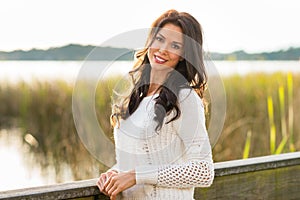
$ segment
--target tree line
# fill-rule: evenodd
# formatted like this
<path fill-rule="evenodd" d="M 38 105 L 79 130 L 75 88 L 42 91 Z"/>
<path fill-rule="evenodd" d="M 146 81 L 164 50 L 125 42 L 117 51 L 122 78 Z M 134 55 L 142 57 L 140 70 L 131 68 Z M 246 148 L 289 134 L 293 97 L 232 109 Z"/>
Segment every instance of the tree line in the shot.
<path fill-rule="evenodd" d="M 17 50 L 9 52 L 0 51 L 0 60 L 86 60 L 84 59 L 93 60 L 133 60 L 135 51 L 132 49 L 127 48 L 105 47 L 101 47 L 90 45 L 85 46 L 77 44 L 70 44 L 65 46 L 60 47 L 56 47 L 50 48 L 46 50 L 38 49 L 32 49 L 27 51 L 21 50 Z M 241 50 L 229 53 L 205 52 L 205 56 L 210 59 L 215 60 L 300 60 L 300 47 L 296 48 L 292 47 L 288 49 L 270 52 L 255 53 L 251 54 Z"/>

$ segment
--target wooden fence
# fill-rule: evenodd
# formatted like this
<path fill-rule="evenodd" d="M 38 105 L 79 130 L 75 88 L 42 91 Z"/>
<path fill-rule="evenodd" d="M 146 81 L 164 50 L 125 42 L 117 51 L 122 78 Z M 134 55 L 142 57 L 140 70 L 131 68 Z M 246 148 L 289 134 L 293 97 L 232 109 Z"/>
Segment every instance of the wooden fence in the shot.
<path fill-rule="evenodd" d="M 195 193 L 195 199 L 224 199 L 228 200 L 245 199 L 255 200 L 264 199 L 278 200 L 285 199 L 300 199 L 300 152 L 296 152 L 294 153 L 290 153 L 253 158 L 242 160 L 237 160 L 215 163 L 215 179 L 213 185 L 208 188 L 196 188 Z M 91 179 L 82 181 L 38 187 L 0 192 L 0 199 L 14 200 L 27 199 L 87 199 L 110 199 L 101 194 L 95 184 L 97 179 Z"/>

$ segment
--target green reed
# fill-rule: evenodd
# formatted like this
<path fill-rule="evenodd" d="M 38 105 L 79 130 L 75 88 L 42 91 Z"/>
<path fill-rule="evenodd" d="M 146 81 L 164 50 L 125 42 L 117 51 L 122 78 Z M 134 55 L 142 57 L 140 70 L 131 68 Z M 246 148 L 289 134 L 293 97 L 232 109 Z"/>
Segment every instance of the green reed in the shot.
<path fill-rule="evenodd" d="M 300 91 L 292 89 L 300 87 L 300 75 L 288 75 L 287 80 L 284 74 L 277 73 L 272 75 L 260 74 L 252 74 L 245 76 L 230 76 L 223 79 L 226 92 L 227 106 L 225 125 L 217 143 L 213 148 L 214 160 L 220 161 L 267 155 L 271 153 L 299 150 L 300 124 L 293 123 L 294 119 L 300 119 L 300 114 L 292 110 L 300 104 Z M 75 178 L 90 178 L 94 176 L 98 169 L 102 170 L 106 168 L 92 158 L 78 138 L 73 120 L 72 109 L 72 99 L 73 85 L 58 80 L 51 82 L 45 82 L 33 81 L 32 83 L 20 82 L 16 84 L 0 83 L 0 128 L 6 128 L 10 126 L 17 126 L 22 128 L 24 132 L 24 138 L 28 134 L 32 135 L 39 143 L 38 147 L 30 146 L 31 151 L 38 155 L 37 162 L 44 165 L 65 162 L 72 167 Z M 116 86 L 122 88 L 126 85 L 119 81 L 119 76 L 99 83 L 96 92 L 96 102 L 95 106 L 99 123 L 108 137 L 112 138 L 112 131 L 109 121 L 111 110 L 112 91 Z M 282 130 L 286 130 L 287 140 L 285 143 L 284 135 Z M 286 114 L 288 118 L 283 118 Z"/>
<path fill-rule="evenodd" d="M 286 96 L 285 88 L 281 80 L 278 87 L 278 97 L 277 113 L 274 112 L 275 107 L 274 103 L 274 99 L 270 93 L 267 97 L 267 106 L 269 130 L 269 150 L 271 154 L 278 154 L 289 151 L 291 152 L 295 151 L 294 136 L 293 126 L 294 126 L 293 122 L 294 118 L 293 119 L 294 114 L 293 107 L 293 77 L 291 73 L 288 73 L 286 82 L 287 92 Z M 243 158 L 248 158 L 250 149 L 251 133 L 248 132 L 244 147 Z M 275 118 L 280 118 L 280 122 L 278 123 L 275 122 Z M 286 113 L 286 109 L 287 111 L 286 104 L 288 108 L 288 116 Z M 281 133 L 280 137 L 277 136 L 277 133 Z M 286 148 L 287 144 L 289 144 L 289 149 Z"/>
<path fill-rule="evenodd" d="M 287 76 L 287 84 L 288 96 L 287 94 L 288 101 L 287 99 L 288 105 L 288 125 L 287 127 L 286 106 L 286 100 L 285 89 L 283 85 L 280 85 L 278 89 L 279 109 L 280 122 L 281 132 L 281 140 L 277 148 L 275 148 L 276 144 L 276 129 L 275 125 L 274 120 L 273 101 L 271 96 L 268 96 L 268 108 L 270 132 L 270 150 L 271 154 L 279 154 L 285 151 L 285 147 L 288 141 L 289 141 L 289 151 L 293 152 L 294 150 L 295 152 L 295 147 L 293 139 L 293 94 L 292 75 L 289 73 Z M 289 138 L 290 136 L 290 140 L 288 140 Z"/>
<path fill-rule="evenodd" d="M 223 79 L 226 92 L 227 106 L 225 124 L 221 135 L 213 150 L 214 158 L 219 161 L 267 155 L 275 153 L 294 151 L 300 148 L 299 136 L 300 126 L 292 121 L 299 118 L 300 114 L 294 111 L 294 107 L 300 104 L 300 91 L 293 91 L 293 88 L 300 88 L 300 76 L 288 74 L 275 73 L 273 74 L 251 74 L 244 76 L 230 76 Z M 288 144 L 290 150 L 287 149 Z M 249 132 L 251 129 L 251 135 Z"/>
<path fill-rule="evenodd" d="M 293 77 L 291 73 L 288 73 L 287 77 L 287 81 L 288 99 L 288 117 L 289 121 L 288 121 L 289 139 L 289 148 L 290 152 L 294 152 L 296 151 L 294 141 L 294 127 L 293 129 L 294 122 L 294 118 L 293 101 Z"/>
<path fill-rule="evenodd" d="M 275 152 L 276 136 L 276 129 L 274 121 L 274 110 L 273 101 L 272 97 L 269 96 L 267 100 L 268 110 L 269 121 L 270 133 L 270 149 L 271 153 L 274 153 Z"/>
<path fill-rule="evenodd" d="M 246 141 L 245 144 L 243 154 L 243 159 L 245 159 L 249 157 L 251 144 L 251 139 L 252 131 L 249 130 L 247 133 Z"/>

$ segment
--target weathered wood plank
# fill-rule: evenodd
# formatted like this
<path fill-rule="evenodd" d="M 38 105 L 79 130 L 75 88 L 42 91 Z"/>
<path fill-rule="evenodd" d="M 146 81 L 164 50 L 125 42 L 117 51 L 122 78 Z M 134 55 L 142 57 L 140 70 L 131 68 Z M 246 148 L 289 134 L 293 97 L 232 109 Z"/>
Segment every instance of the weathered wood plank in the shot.
<path fill-rule="evenodd" d="M 23 200 L 30 199 L 34 200 L 43 199 L 47 199 L 51 200 L 58 199 L 69 199 L 81 197 L 99 196 L 99 199 L 110 199 L 104 196 L 106 195 L 100 194 L 99 190 L 96 186 L 97 179 L 91 179 L 89 180 L 79 181 L 73 182 L 46 186 L 30 188 L 0 192 L 0 199 Z"/>
<path fill-rule="evenodd" d="M 195 199 L 266 199 L 300 199 L 300 152 L 294 152 L 296 153 L 291 153 L 253 158 L 242 160 L 238 160 L 216 163 L 215 164 L 215 179 L 213 185 L 209 188 L 196 188 L 195 193 Z M 110 199 L 102 194 L 101 195 L 96 185 L 97 179 L 91 179 L 89 180 L 79 181 L 68 183 L 45 186 L 0 192 L 0 199 L 14 200 L 33 199 L 75 199 L 89 197 L 91 197 L 86 199 Z"/>
<path fill-rule="evenodd" d="M 300 165 L 300 152 L 292 152 L 294 153 L 289 153 L 274 155 L 258 157 L 246 159 L 239 160 L 235 160 L 223 162 L 215 163 L 215 174 L 216 176 L 220 176 L 238 174 L 246 172 L 258 171 L 259 170 L 273 169 L 281 167 L 285 167 L 289 166 Z"/>
<path fill-rule="evenodd" d="M 224 200 L 233 199 L 231 200 L 240 199 L 247 199 L 251 200 L 253 199 L 257 200 L 261 199 L 265 200 L 268 199 L 272 200 L 293 199 L 300 199 L 300 165 L 295 165 L 297 166 L 292 166 L 274 169 L 264 170 L 252 172 L 238 174 L 226 176 L 219 176 L 215 178 L 213 185 L 209 188 L 196 188 L 195 193 L 195 199 L 207 199 L 211 200 L 213 199 Z"/>

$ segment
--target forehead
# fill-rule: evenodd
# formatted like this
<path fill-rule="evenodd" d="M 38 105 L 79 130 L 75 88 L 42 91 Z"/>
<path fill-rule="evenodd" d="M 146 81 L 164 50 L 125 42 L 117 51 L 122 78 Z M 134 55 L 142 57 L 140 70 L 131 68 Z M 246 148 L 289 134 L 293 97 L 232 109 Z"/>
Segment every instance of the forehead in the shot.
<path fill-rule="evenodd" d="M 170 23 L 166 24 L 158 31 L 158 34 L 160 34 L 169 39 L 175 40 L 179 42 L 182 42 L 183 40 L 183 36 L 182 29 L 180 27 Z"/>

